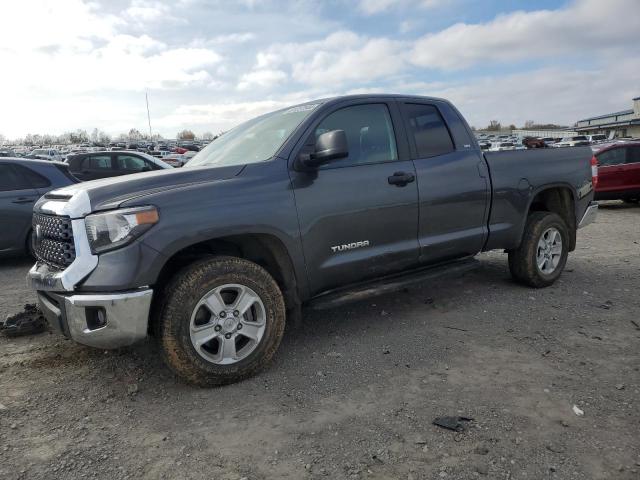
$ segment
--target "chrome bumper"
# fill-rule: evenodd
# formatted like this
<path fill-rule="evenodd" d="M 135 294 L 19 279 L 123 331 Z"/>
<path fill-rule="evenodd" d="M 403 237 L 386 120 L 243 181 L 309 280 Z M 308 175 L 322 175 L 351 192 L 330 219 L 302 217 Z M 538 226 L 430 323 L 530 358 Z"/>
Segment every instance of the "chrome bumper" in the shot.
<path fill-rule="evenodd" d="M 81 294 L 67 295 L 42 291 L 38 291 L 38 301 L 40 308 L 52 327 L 59 332 L 79 343 L 97 348 L 112 349 L 130 345 L 147 337 L 148 320 L 152 296 L 152 289 L 110 294 Z"/>
<path fill-rule="evenodd" d="M 598 208 L 598 204 L 595 202 L 591 202 L 587 208 L 583 216 L 578 225 L 578 228 L 581 228 L 590 224 L 594 222 L 597 216 Z"/>

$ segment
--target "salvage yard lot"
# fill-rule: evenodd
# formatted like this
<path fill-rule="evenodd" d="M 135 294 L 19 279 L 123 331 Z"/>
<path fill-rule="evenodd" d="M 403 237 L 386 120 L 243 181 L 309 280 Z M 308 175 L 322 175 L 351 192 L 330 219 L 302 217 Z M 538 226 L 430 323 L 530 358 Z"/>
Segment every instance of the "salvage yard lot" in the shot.
<path fill-rule="evenodd" d="M 300 478 L 417 479 L 447 478 L 546 479 L 638 479 L 640 472 L 640 207 L 614 202 L 602 207 L 597 222 L 578 232 L 578 245 L 558 283 L 544 290 L 520 287 L 510 279 L 505 254 L 496 252 L 480 256 L 480 267 L 461 278 L 424 282 L 405 290 L 327 311 L 307 311 L 301 329 L 288 332 L 271 368 L 256 377 L 221 389 L 199 389 L 180 383 L 159 361 L 151 342 L 120 351 L 93 350 L 49 334 L 0 341 L 0 478 L 157 478 L 232 479 Z M 29 260 L 3 260 L 0 269 L 0 316 L 4 318 L 35 298 L 24 283 Z M 444 414 L 474 417 L 470 430 L 459 434 L 431 425 L 433 418 Z M 574 414 L 573 405 L 584 411 L 584 417 Z"/>

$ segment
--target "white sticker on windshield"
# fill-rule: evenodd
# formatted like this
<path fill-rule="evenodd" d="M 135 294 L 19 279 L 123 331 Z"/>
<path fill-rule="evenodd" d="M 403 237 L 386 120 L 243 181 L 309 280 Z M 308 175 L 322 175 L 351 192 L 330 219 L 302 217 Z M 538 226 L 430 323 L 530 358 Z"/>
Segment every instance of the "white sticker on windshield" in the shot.
<path fill-rule="evenodd" d="M 301 105 L 293 107 L 285 111 L 284 114 L 296 113 L 309 111 L 314 109 L 320 104 L 304 104 L 306 105 Z"/>

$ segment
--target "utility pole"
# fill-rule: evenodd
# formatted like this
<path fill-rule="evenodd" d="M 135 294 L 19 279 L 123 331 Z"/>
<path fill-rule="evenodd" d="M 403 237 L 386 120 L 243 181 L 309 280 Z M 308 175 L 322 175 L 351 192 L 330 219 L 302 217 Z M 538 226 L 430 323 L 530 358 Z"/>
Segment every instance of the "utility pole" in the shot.
<path fill-rule="evenodd" d="M 152 132 L 150 119 L 150 115 L 148 97 L 148 92 L 145 92 L 146 103 L 148 118 L 149 132 L 150 136 L 150 140 L 152 140 Z"/>

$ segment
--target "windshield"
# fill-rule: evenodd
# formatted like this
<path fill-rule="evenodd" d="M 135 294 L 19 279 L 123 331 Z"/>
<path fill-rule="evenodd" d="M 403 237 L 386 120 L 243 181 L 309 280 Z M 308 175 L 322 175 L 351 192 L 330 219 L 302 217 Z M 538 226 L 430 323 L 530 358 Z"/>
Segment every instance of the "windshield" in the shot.
<path fill-rule="evenodd" d="M 265 161 L 273 157 L 278 150 L 297 126 L 301 123 L 318 104 L 305 104 L 267 114 L 248 121 L 227 132 L 212 142 L 189 161 L 184 167 L 209 166 L 228 166 L 255 163 Z"/>

